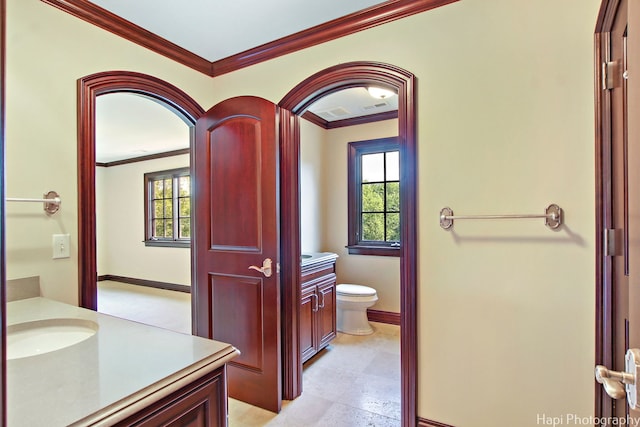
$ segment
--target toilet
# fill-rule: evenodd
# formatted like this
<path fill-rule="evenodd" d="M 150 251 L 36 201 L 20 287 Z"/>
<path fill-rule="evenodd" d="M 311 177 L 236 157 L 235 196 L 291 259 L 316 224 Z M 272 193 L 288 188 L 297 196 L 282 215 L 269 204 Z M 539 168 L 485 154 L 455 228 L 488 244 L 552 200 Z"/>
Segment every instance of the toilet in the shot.
<path fill-rule="evenodd" d="M 374 332 L 368 321 L 366 310 L 375 304 L 378 299 L 376 290 L 371 287 L 353 284 L 337 284 L 336 289 L 337 330 L 341 332 L 353 335 L 367 335 Z"/>

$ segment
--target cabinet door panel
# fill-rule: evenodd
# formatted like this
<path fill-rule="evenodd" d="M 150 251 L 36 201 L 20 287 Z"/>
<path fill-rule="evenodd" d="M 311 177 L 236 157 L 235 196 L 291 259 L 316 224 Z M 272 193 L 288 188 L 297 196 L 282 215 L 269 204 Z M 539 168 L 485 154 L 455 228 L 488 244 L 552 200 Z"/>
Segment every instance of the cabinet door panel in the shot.
<path fill-rule="evenodd" d="M 318 345 L 318 349 L 325 347 L 332 339 L 336 337 L 336 290 L 335 288 L 336 284 L 335 275 L 331 275 L 334 276 L 328 280 L 330 281 L 318 285 L 317 290 L 320 302 L 320 308 L 318 312 L 318 337 L 319 341 Z"/>
<path fill-rule="evenodd" d="M 317 349 L 316 344 L 316 312 L 314 311 L 317 305 L 317 296 L 315 290 L 315 285 L 302 290 L 301 297 L 300 324 L 300 344 L 302 361 L 305 361 L 316 353 Z"/>

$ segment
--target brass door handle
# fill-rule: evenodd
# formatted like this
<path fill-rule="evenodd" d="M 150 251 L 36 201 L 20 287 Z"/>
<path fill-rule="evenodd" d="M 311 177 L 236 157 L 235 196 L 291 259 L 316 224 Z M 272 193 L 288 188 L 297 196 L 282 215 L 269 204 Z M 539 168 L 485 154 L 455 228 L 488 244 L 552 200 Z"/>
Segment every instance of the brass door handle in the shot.
<path fill-rule="evenodd" d="M 628 404 L 631 409 L 635 409 L 639 407 L 640 388 L 637 387 L 639 382 L 640 374 L 640 349 L 628 349 L 625 356 L 625 372 L 613 371 L 602 365 L 597 365 L 595 369 L 595 377 L 597 382 L 603 385 L 606 392 L 609 396 L 615 399 L 623 399 L 626 394 Z"/>
<path fill-rule="evenodd" d="M 635 382 L 634 376 L 625 372 L 612 371 L 602 365 L 597 365 L 595 369 L 595 377 L 597 382 L 603 385 L 606 392 L 611 398 L 618 399 L 625 398 L 626 392 L 624 384 Z"/>
<path fill-rule="evenodd" d="M 248 269 L 252 269 L 260 272 L 266 277 L 271 277 L 272 275 L 272 261 L 270 258 L 266 258 L 263 262 L 263 263 L 262 267 L 258 267 L 253 265 L 249 266 Z"/>

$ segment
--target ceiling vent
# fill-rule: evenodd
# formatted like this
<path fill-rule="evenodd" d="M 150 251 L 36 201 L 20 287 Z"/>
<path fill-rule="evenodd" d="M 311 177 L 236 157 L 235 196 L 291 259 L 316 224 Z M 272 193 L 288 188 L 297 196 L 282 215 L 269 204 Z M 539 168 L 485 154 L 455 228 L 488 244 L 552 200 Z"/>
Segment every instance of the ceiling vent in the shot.
<path fill-rule="evenodd" d="M 366 111 L 370 111 L 376 109 L 380 109 L 388 106 L 389 104 L 386 102 L 381 102 L 371 105 L 362 107 Z"/>
<path fill-rule="evenodd" d="M 337 107 L 329 110 L 318 112 L 316 114 L 323 118 L 328 119 L 334 119 L 346 116 L 351 114 L 352 113 L 345 108 L 343 107 Z"/>

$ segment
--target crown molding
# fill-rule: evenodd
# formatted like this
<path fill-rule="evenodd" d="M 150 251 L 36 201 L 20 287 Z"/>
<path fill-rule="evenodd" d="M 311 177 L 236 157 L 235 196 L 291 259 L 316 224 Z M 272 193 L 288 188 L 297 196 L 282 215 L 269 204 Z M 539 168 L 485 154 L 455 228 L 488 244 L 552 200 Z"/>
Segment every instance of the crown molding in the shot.
<path fill-rule="evenodd" d="M 207 60 L 117 15 L 86 0 L 40 0 L 59 9 L 85 21 L 166 57 L 207 75 L 211 75 L 212 64 Z"/>
<path fill-rule="evenodd" d="M 181 149 L 158 153 L 128 158 L 126 159 L 112 161 L 106 162 L 96 162 L 96 166 L 101 167 L 110 167 L 129 164 L 133 163 L 146 161 L 153 160 L 170 157 L 187 154 L 190 154 L 190 148 L 184 148 L 186 149 Z"/>
<path fill-rule="evenodd" d="M 335 39 L 419 13 L 455 2 L 460 0 L 392 0 L 345 16 L 219 60 L 211 62 L 108 11 L 86 0 L 40 0 L 43 2 L 155 52 L 212 77 L 231 72 Z"/>
<path fill-rule="evenodd" d="M 365 9 L 291 35 L 226 58 L 213 62 L 213 75 L 216 76 L 227 73 L 281 56 L 361 31 L 451 3 L 460 0 L 393 0 Z"/>
<path fill-rule="evenodd" d="M 330 121 L 324 119 L 311 111 L 307 110 L 301 117 L 314 124 L 324 129 L 332 129 L 351 126 L 371 123 L 385 120 L 396 119 L 398 118 L 398 112 L 397 110 L 361 116 L 346 119 Z"/>

